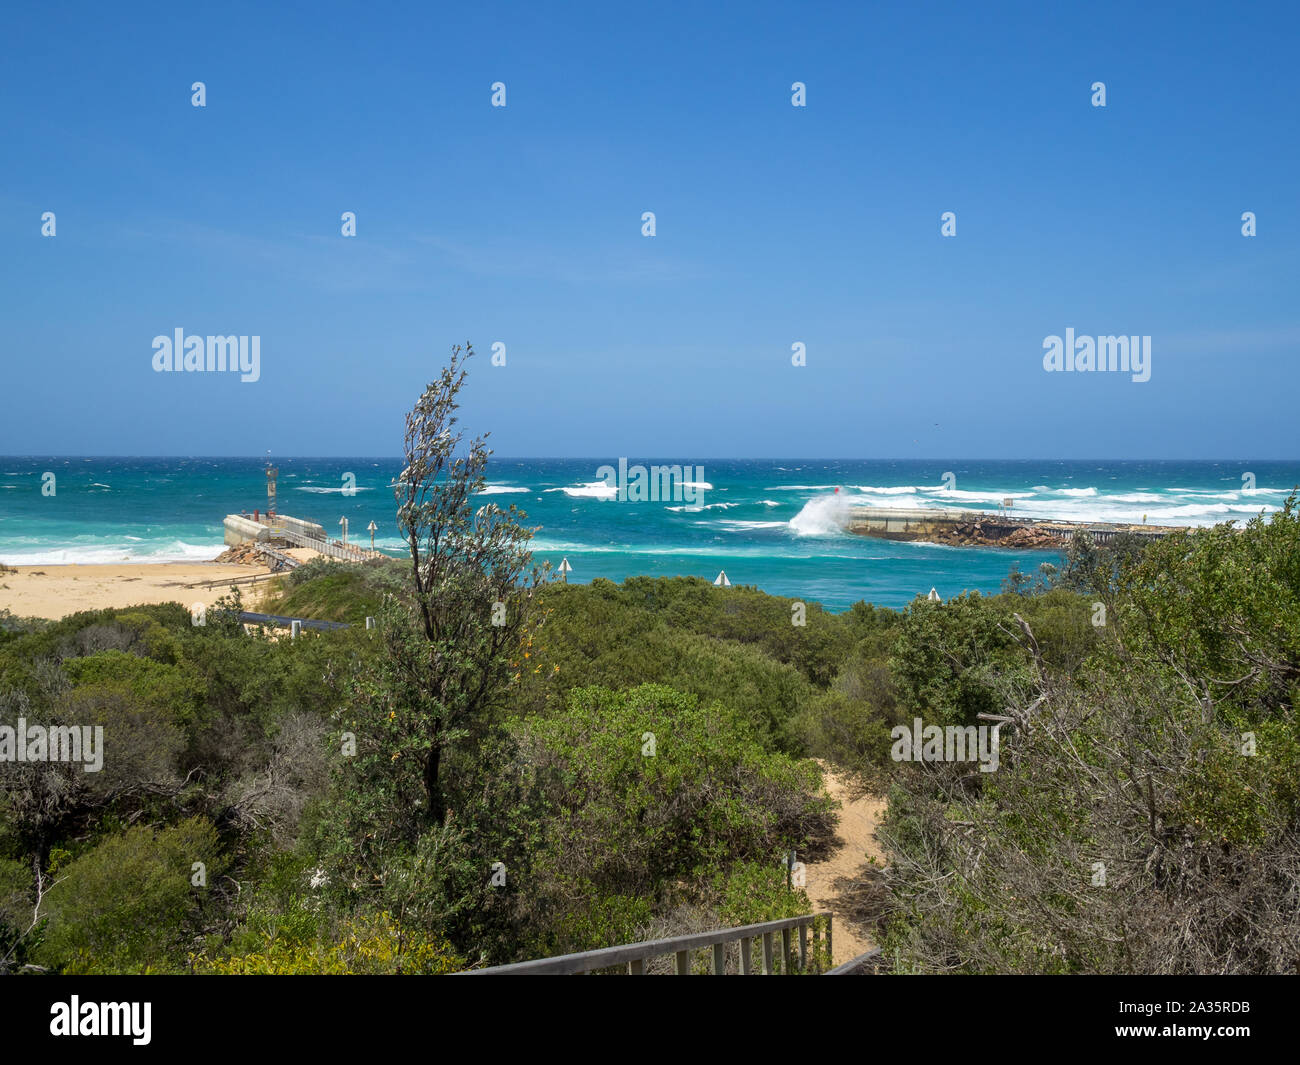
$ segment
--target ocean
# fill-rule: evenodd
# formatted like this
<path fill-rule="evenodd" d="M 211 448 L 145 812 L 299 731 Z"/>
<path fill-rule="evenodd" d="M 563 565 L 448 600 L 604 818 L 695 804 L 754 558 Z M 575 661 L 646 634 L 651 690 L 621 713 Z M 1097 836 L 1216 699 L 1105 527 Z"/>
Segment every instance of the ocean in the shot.
<path fill-rule="evenodd" d="M 897 608 L 933 587 L 945 598 L 968 589 L 996 593 L 1014 564 L 1031 573 L 1056 553 L 892 542 L 847 534 L 841 524 L 849 504 L 993 509 L 1010 497 L 1016 514 L 1032 517 L 1203 526 L 1277 511 L 1300 478 L 1300 462 L 1062 461 L 722 460 L 629 458 L 630 464 L 690 464 L 700 497 L 637 502 L 615 500 L 597 470 L 619 459 L 492 459 L 483 500 L 517 505 L 538 530 L 532 545 L 538 561 L 569 561 L 573 583 L 641 575 L 688 575 L 714 580 L 722 570 L 733 584 L 813 601 L 839 611 L 860 600 Z M 266 507 L 264 460 L 248 458 L 0 457 L 0 561 L 11 565 L 209 560 L 223 549 L 223 516 Z M 375 547 L 401 556 L 391 485 L 402 468 L 400 459 L 276 457 L 280 512 L 317 521 L 336 536 L 346 516 L 352 541 L 369 545 L 368 524 L 376 523 Z M 54 474 L 52 495 L 41 490 Z"/>

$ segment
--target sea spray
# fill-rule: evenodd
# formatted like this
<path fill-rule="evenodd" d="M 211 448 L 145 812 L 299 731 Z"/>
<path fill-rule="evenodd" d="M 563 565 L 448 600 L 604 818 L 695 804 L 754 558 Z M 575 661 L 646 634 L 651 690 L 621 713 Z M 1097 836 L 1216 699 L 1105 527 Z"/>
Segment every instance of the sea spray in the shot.
<path fill-rule="evenodd" d="M 789 527 L 797 536 L 814 537 L 838 535 L 846 531 L 850 515 L 850 507 L 845 497 L 837 493 L 831 495 L 818 497 L 808 502 L 795 517 L 789 520 Z"/>

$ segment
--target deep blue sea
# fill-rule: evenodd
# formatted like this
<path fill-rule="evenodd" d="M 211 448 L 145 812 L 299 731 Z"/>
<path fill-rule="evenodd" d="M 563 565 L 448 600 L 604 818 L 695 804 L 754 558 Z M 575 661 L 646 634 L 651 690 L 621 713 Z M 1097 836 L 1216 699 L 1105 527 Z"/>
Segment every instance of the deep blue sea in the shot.
<path fill-rule="evenodd" d="M 944 598 L 970 588 L 995 593 L 1014 564 L 1029 573 L 1054 553 L 889 542 L 846 534 L 841 525 L 849 505 L 956 507 L 993 510 L 1004 497 L 1014 499 L 1014 512 L 1033 517 L 1205 525 L 1276 511 L 1300 479 L 1300 462 L 755 460 L 693 460 L 689 498 L 620 502 L 596 471 L 614 459 L 493 459 L 484 500 L 519 506 L 538 530 L 533 544 L 537 559 L 571 563 L 570 581 L 638 575 L 692 575 L 712 580 L 724 569 L 730 581 L 843 609 L 859 599 L 897 608 L 934 586 Z M 248 458 L 144 458 L 0 457 L 0 560 L 10 565 L 211 559 L 223 549 L 223 515 L 266 508 L 264 460 Z M 276 458 L 280 512 L 316 520 L 337 536 L 341 517 L 348 517 L 352 541 L 368 542 L 367 525 L 376 522 L 376 547 L 400 555 L 391 485 L 402 469 L 399 459 Z M 685 460 L 633 458 L 630 464 L 684 464 Z M 42 494 L 47 472 L 54 474 L 55 495 Z M 356 494 L 346 494 L 347 474 L 355 477 Z"/>

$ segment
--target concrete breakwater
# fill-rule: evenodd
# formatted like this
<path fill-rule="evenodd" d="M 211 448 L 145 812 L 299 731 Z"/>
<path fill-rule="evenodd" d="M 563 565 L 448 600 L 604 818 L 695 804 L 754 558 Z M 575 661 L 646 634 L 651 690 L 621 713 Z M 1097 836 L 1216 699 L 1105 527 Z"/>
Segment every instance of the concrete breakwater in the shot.
<path fill-rule="evenodd" d="M 1084 531 L 1097 543 L 1107 543 L 1120 534 L 1129 534 L 1146 539 L 1157 539 L 1180 530 L 1176 527 L 1097 522 L 1089 523 L 1014 517 L 1000 513 L 920 508 L 883 508 L 856 506 L 851 508 L 848 529 L 856 534 L 902 541 L 925 541 L 950 545 L 991 546 L 1024 549 L 1062 549 L 1078 531 Z"/>

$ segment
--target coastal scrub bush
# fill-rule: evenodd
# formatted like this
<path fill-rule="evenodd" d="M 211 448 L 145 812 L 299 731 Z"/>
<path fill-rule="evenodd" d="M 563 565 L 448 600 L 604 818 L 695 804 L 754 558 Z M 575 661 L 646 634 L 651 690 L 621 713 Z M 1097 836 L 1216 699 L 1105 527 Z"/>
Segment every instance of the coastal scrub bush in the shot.
<path fill-rule="evenodd" d="M 137 825 L 107 838 L 83 855 L 49 871 L 56 880 L 46 895 L 44 909 L 50 924 L 35 957 L 41 964 L 70 973 L 177 972 L 183 968 L 187 944 L 203 930 L 206 887 L 193 886 L 194 863 L 204 863 L 208 885 L 224 872 L 225 864 L 213 825 L 201 819 L 185 819 L 174 826 L 156 830 Z"/>
<path fill-rule="evenodd" d="M 717 701 L 741 713 L 768 748 L 798 754 L 802 746 L 792 730 L 793 718 L 816 690 L 794 665 L 776 661 L 759 646 L 679 628 L 659 612 L 626 602 L 617 587 L 606 581 L 592 586 L 549 586 L 540 598 L 546 617 L 524 659 L 515 660 L 518 676 L 509 702 L 516 716 L 563 711 L 570 690 L 592 685 L 621 690 L 646 683 L 660 683 L 708 702 Z"/>
<path fill-rule="evenodd" d="M 744 861 L 777 867 L 788 849 L 804 850 L 830 833 L 832 801 L 822 793 L 817 766 L 765 750 L 752 726 L 735 711 L 659 685 L 643 685 L 624 693 L 596 687 L 573 690 L 564 714 L 529 719 L 520 726 L 520 751 L 536 776 L 547 813 L 540 853 L 534 863 L 528 895 L 530 926 L 551 930 L 547 950 L 579 949 L 563 937 L 575 899 L 647 898 L 659 912 L 682 900 L 682 892 L 699 894 L 718 874 Z"/>
<path fill-rule="evenodd" d="M 717 911 L 723 925 L 734 926 L 758 923 L 802 915 L 812 912 L 811 902 L 803 889 L 790 886 L 787 881 L 787 871 L 782 864 L 745 861 L 715 875 L 713 885 L 717 893 Z"/>
<path fill-rule="evenodd" d="M 905 611 L 892 648 L 890 667 L 904 715 L 914 714 L 933 724 L 976 725 L 980 713 L 1000 714 L 1008 687 L 1028 678 L 1029 657 L 1019 641 L 1014 620 L 998 602 L 975 593 L 965 593 L 940 604 L 919 598 Z"/>
<path fill-rule="evenodd" d="M 264 601 L 263 608 L 268 613 L 361 625 L 367 616 L 378 617 L 385 595 L 410 598 L 409 562 L 393 559 L 376 559 L 361 563 L 343 563 L 327 558 L 317 558 L 290 571 L 281 581 L 278 589 Z"/>
<path fill-rule="evenodd" d="M 32 896 L 32 871 L 24 862 L 0 856 L 0 976 L 17 971 L 27 964 L 31 951 L 39 941 L 39 936 L 33 938 L 37 916 L 34 912 Z"/>
<path fill-rule="evenodd" d="M 803 602 L 802 624 L 795 624 L 794 599 L 769 595 L 750 587 L 717 588 L 704 579 L 683 577 L 671 578 L 631 577 L 618 586 L 606 581 L 592 582 L 604 594 L 623 605 L 651 612 L 673 630 L 758 647 L 768 657 L 798 669 L 810 683 L 822 687 L 828 685 L 840 662 L 861 636 L 863 619 L 871 615 L 856 611 L 838 615 L 827 612 L 818 602 Z"/>
<path fill-rule="evenodd" d="M 884 944 L 898 971 L 987 973 L 1290 973 L 1300 955 L 1300 912 L 1294 902 L 1300 876 L 1300 815 L 1294 766 L 1300 763 L 1300 722 L 1295 711 L 1300 669 L 1300 524 L 1292 500 L 1272 520 L 1175 534 L 1145 549 L 1141 561 L 1127 570 L 1103 639 L 1073 666 L 1049 663 L 1028 679 L 1013 662 L 999 770 L 984 775 L 959 762 L 900 766 L 881 836 L 889 853 L 894 905 Z M 1002 665 L 987 656 L 968 660 L 993 664 L 992 688 L 1003 688 Z"/>
<path fill-rule="evenodd" d="M 441 975 L 463 969 L 464 961 L 445 940 L 424 930 L 403 927 L 390 913 L 381 912 L 349 916 L 324 932 L 305 941 L 286 931 L 284 923 L 263 933 L 260 943 L 245 952 L 216 958 L 192 957 L 193 970 L 199 974 L 235 975 Z"/>
<path fill-rule="evenodd" d="M 116 650 L 169 663 L 177 661 L 181 618 L 186 628 L 190 627 L 190 614 L 176 603 L 131 608 L 81 612 L 56 621 L 46 621 L 33 625 L 22 625 L 0 636 L 0 685 L 18 686 L 35 696 L 42 687 L 40 673 L 43 664 L 58 663 L 65 659 L 88 656 L 104 650 Z"/>
<path fill-rule="evenodd" d="M 73 687 L 83 691 L 92 689 L 101 694 L 113 693 L 122 695 L 138 706 L 156 711 L 163 717 L 182 727 L 190 725 L 202 711 L 204 690 L 201 678 L 193 668 L 162 663 L 152 658 L 135 656 L 119 650 L 108 650 L 80 658 L 65 659 L 61 666 Z"/>

